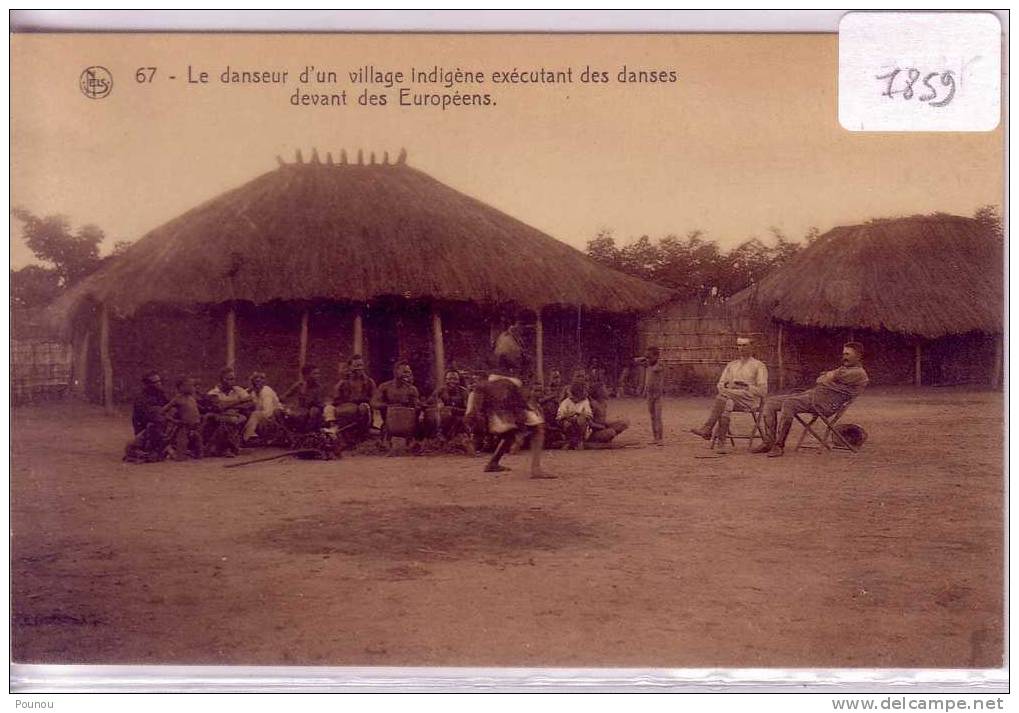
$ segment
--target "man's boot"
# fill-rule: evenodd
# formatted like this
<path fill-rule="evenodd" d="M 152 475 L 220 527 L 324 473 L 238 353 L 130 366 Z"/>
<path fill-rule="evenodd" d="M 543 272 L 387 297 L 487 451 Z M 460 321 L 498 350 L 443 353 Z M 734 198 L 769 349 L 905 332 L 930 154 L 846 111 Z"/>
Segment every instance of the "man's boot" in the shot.
<path fill-rule="evenodd" d="M 781 457 L 784 453 L 784 448 L 785 442 L 792 424 L 792 419 L 783 419 L 780 423 L 778 429 L 778 433 L 774 444 L 768 452 L 768 457 Z"/>
<path fill-rule="evenodd" d="M 718 421 L 716 440 L 716 452 L 720 454 L 727 454 L 731 452 L 731 448 L 729 444 L 729 434 L 730 418 L 726 416 L 721 416 Z"/>
<path fill-rule="evenodd" d="M 712 432 L 715 425 L 721 416 L 725 406 L 724 399 L 716 398 L 713 405 L 712 410 L 703 426 L 699 428 L 691 429 L 691 433 L 697 435 L 706 440 L 710 440 L 712 436 Z"/>
<path fill-rule="evenodd" d="M 773 437 L 774 435 L 766 422 L 762 424 L 762 443 L 750 449 L 750 453 L 757 454 L 767 453 L 771 451 L 774 441 Z"/>

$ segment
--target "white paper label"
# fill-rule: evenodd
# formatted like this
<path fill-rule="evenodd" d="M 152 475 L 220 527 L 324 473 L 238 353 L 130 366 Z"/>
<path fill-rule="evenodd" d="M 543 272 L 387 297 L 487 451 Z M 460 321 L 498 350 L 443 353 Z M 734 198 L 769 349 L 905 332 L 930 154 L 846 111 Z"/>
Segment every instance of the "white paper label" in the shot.
<path fill-rule="evenodd" d="M 850 12 L 842 18 L 839 28 L 839 121 L 844 128 L 853 131 L 990 131 L 998 126 L 1001 110 L 1001 26 L 997 17 L 987 12 Z"/>

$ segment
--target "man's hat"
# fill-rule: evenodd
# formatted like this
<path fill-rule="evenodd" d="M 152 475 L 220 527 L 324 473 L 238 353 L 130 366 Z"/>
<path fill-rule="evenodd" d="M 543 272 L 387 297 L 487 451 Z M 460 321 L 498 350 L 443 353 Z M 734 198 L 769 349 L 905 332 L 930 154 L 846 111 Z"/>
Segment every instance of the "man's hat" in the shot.
<path fill-rule="evenodd" d="M 859 448 L 863 445 L 867 438 L 867 432 L 860 425 L 849 423 L 847 424 L 840 424 L 836 425 L 834 430 L 849 444 L 855 448 Z"/>

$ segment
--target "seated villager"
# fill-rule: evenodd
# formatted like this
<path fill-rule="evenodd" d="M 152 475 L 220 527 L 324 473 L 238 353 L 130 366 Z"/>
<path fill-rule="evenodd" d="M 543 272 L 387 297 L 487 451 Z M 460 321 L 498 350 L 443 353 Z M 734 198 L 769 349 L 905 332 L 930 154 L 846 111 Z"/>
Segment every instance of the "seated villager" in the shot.
<path fill-rule="evenodd" d="M 466 411 L 469 392 L 461 383 L 461 378 L 459 372 L 455 370 L 448 370 L 445 375 L 445 383 L 434 392 L 429 402 L 438 409 L 439 416 L 438 425 L 440 435 L 447 439 L 453 438 L 464 430 L 464 415 Z M 444 410 L 448 410 L 445 417 L 443 417 Z"/>
<path fill-rule="evenodd" d="M 607 403 L 610 397 L 610 390 L 607 385 L 605 373 L 601 367 L 599 361 L 595 359 L 591 361 L 591 366 L 587 369 L 588 392 L 589 399 L 592 407 L 592 411 L 596 413 L 600 410 L 607 412 Z"/>
<path fill-rule="evenodd" d="M 134 462 L 154 462 L 165 459 L 168 442 L 167 437 L 167 420 L 162 411 L 169 400 L 162 386 L 161 377 L 157 371 L 149 371 L 144 374 L 142 380 L 142 391 L 134 401 L 132 413 L 132 429 L 135 437 L 126 445 L 124 460 Z"/>
<path fill-rule="evenodd" d="M 582 449 L 588 434 L 588 430 L 593 419 L 593 414 L 585 383 L 575 381 L 568 388 L 567 395 L 561 402 L 558 408 L 556 419 L 566 438 L 567 448 L 572 449 Z"/>
<path fill-rule="evenodd" d="M 798 413 L 815 413 L 827 417 L 832 415 L 861 393 L 869 382 L 869 377 L 862 365 L 863 347 L 859 342 L 852 341 L 844 344 L 841 367 L 820 374 L 813 388 L 802 392 L 767 398 L 763 411 L 765 442 L 751 451 L 755 453 L 767 452 L 769 457 L 783 456 L 785 442 L 794 418 Z"/>
<path fill-rule="evenodd" d="M 569 396 L 571 387 L 575 384 L 582 384 L 586 393 L 590 396 L 588 373 L 584 368 L 575 368 L 571 375 L 571 381 L 561 387 L 558 397 L 558 403 Z"/>
<path fill-rule="evenodd" d="M 240 453 L 241 433 L 250 413 L 255 407 L 255 403 L 247 390 L 236 384 L 236 374 L 234 368 L 228 366 L 221 370 L 218 384 L 207 392 L 211 413 L 206 421 L 204 441 L 209 454 L 231 457 Z"/>
<path fill-rule="evenodd" d="M 561 374 L 560 370 L 552 370 L 543 386 L 536 390 L 538 395 L 537 400 L 540 410 L 545 421 L 552 424 L 556 423 L 556 416 L 559 404 L 562 399 L 563 387 Z M 546 439 L 552 438 L 550 434 L 546 432 Z M 548 446 L 553 445 L 546 442 Z"/>
<path fill-rule="evenodd" d="M 486 430 L 499 440 L 495 450 L 484 471 L 495 473 L 510 470 L 500 464 L 500 460 L 511 448 L 519 430 L 527 429 L 531 436 L 531 479 L 553 479 L 557 477 L 542 470 L 541 458 L 545 437 L 545 423 L 536 405 L 529 400 L 521 379 L 514 374 L 521 369 L 521 362 L 515 360 L 511 351 L 498 352 L 493 356 L 496 364 L 495 372 L 488 375 L 488 380 L 478 385 L 474 392 L 474 399 L 468 410 L 475 432 Z"/>
<path fill-rule="evenodd" d="M 353 436 L 362 437 L 367 434 L 372 424 L 372 410 L 371 403 L 377 388 L 375 382 L 366 372 L 363 357 L 356 353 L 348 360 L 343 378 L 336 385 L 332 403 L 327 405 L 324 412 L 327 425 L 333 426 L 338 430 L 342 429 Z"/>
<path fill-rule="evenodd" d="M 563 386 L 563 380 L 561 371 L 557 369 L 553 369 L 550 373 L 546 383 L 544 386 L 543 394 L 554 399 L 561 393 Z"/>
<path fill-rule="evenodd" d="M 170 423 L 169 438 L 170 448 L 176 460 L 184 460 L 189 456 L 199 460 L 204 455 L 203 434 L 203 418 L 196 395 L 197 381 L 190 377 L 182 377 L 176 382 L 177 394 L 161 410 Z"/>
<path fill-rule="evenodd" d="M 734 409 L 747 411 L 759 408 L 762 398 L 767 396 L 768 388 L 768 371 L 765 364 L 752 356 L 752 341 L 745 337 L 738 337 L 736 343 L 737 359 L 729 362 L 724 369 L 717 384 L 717 394 L 708 418 L 700 428 L 691 429 L 692 433 L 708 440 L 713 436 L 719 453 L 729 452 L 728 438 L 731 415 Z"/>
<path fill-rule="evenodd" d="M 587 440 L 588 444 L 607 444 L 629 427 L 630 423 L 625 419 L 610 419 L 608 413 L 608 401 L 591 399 L 592 419 Z"/>
<path fill-rule="evenodd" d="M 324 409 L 326 400 L 323 385 L 321 381 L 321 372 L 317 366 L 309 364 L 301 368 L 301 378 L 287 389 L 281 397 L 281 401 L 286 405 L 285 412 L 285 422 L 287 427 L 298 433 L 306 433 L 317 431 L 323 424 Z"/>
<path fill-rule="evenodd" d="M 413 372 L 408 362 L 401 360 L 394 365 L 394 378 L 379 385 L 372 400 L 372 407 L 379 412 L 383 420 L 385 432 L 390 435 L 389 408 L 395 406 L 413 409 L 413 425 L 406 428 L 402 423 L 400 429 L 410 434 L 402 437 L 417 438 L 420 434 L 420 421 L 421 401 L 419 391 L 413 383 Z"/>
<path fill-rule="evenodd" d="M 283 407 L 278 395 L 266 382 L 265 372 L 257 371 L 250 376 L 251 394 L 255 407 L 248 417 L 243 432 L 243 444 L 251 445 L 255 441 L 262 437 L 271 440 L 272 432 L 281 427 L 277 420 L 284 414 Z"/>
<path fill-rule="evenodd" d="M 588 393 L 592 403 L 596 401 L 603 402 L 608 400 L 610 396 L 610 392 L 606 382 L 605 370 L 601 366 L 599 360 L 593 358 L 587 371 L 588 389 Z"/>

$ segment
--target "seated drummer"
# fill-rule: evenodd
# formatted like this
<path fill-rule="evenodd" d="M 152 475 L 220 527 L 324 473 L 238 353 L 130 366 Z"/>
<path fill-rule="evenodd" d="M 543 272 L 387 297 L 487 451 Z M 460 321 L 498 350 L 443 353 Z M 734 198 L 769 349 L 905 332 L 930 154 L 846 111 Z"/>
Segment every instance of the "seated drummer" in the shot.
<path fill-rule="evenodd" d="M 445 384 L 436 390 L 431 398 L 431 402 L 437 405 L 449 407 L 462 410 L 466 409 L 466 405 L 468 396 L 468 390 L 461 385 L 461 380 L 459 372 L 452 370 L 448 370 L 445 375 Z"/>
<path fill-rule="evenodd" d="M 340 428 L 352 426 L 351 430 L 362 434 L 367 433 L 372 424 L 372 412 L 371 403 L 378 386 L 366 372 L 364 360 L 360 354 L 355 354 L 348 360 L 345 376 L 336 384 L 333 402 L 325 407 L 325 421 L 334 423 Z"/>
<path fill-rule="evenodd" d="M 321 373 L 318 367 L 308 364 L 301 368 L 301 379 L 288 388 L 281 398 L 285 404 L 293 398 L 296 403 L 287 406 L 287 425 L 299 432 L 310 432 L 315 431 L 321 427 L 325 402 L 324 386 L 321 382 Z"/>
<path fill-rule="evenodd" d="M 412 408 L 419 412 L 421 407 L 419 390 L 413 383 L 413 373 L 409 363 L 401 359 L 394 366 L 394 378 L 381 384 L 375 392 L 372 401 L 372 407 L 377 410 L 385 421 L 389 406 L 402 406 Z"/>
<path fill-rule="evenodd" d="M 440 427 L 442 435 L 448 439 L 456 435 L 464 429 L 464 415 L 466 411 L 469 392 L 461 383 L 460 373 L 455 370 L 447 370 L 445 376 L 445 384 L 436 390 L 430 399 L 430 403 L 441 408 L 445 407 L 451 409 L 451 413 L 448 419 L 440 419 Z"/>

